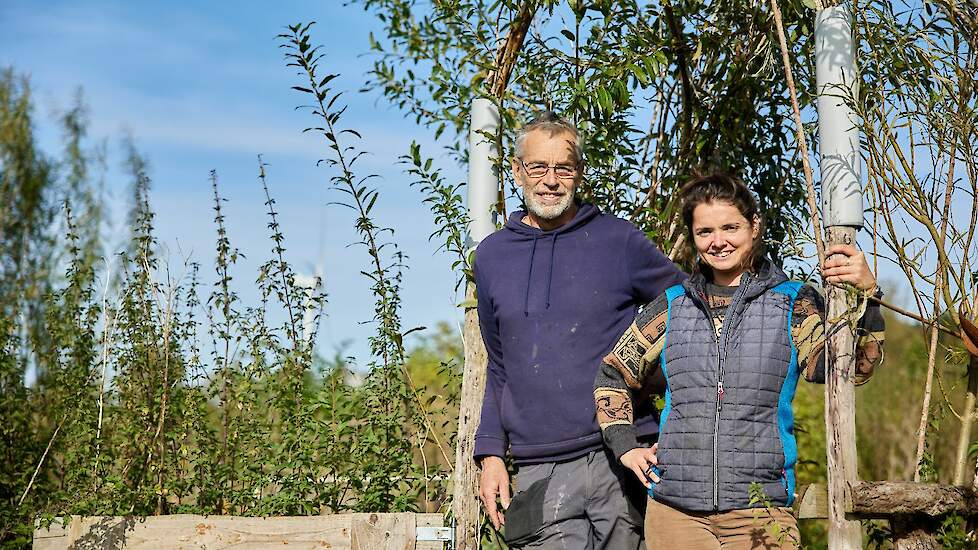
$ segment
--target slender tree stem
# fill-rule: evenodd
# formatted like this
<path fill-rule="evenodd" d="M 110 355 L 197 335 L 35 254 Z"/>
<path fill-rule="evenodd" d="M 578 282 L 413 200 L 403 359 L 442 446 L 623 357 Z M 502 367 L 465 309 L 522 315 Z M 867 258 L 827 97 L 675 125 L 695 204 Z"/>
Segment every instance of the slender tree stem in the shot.
<path fill-rule="evenodd" d="M 37 476 L 56 438 L 67 418 L 67 414 L 66 413 L 57 426 L 55 431 L 50 438 L 45 450 L 36 467 L 27 486 L 21 496 L 18 502 L 18 508 L 22 505 L 27 495 L 32 487 Z"/>
<path fill-rule="evenodd" d="M 820 221 L 813 175 L 809 160 L 809 153 L 794 82 L 790 62 L 789 52 L 786 41 L 781 13 L 777 0 L 770 0 L 782 55 L 783 66 L 790 95 L 793 112 L 793 119 L 796 126 L 796 137 L 802 163 L 807 186 L 807 200 L 810 210 L 816 248 L 819 260 L 819 265 L 823 265 L 825 261 L 825 248 L 823 243 L 821 221 Z"/>
<path fill-rule="evenodd" d="M 93 480 L 97 479 L 101 450 L 101 441 L 104 412 L 104 403 L 105 387 L 108 358 L 108 344 L 110 331 L 112 327 L 112 322 L 108 313 L 107 304 L 107 300 L 112 274 L 112 265 L 110 260 L 106 260 L 106 280 L 103 291 L 102 306 L 102 313 L 104 317 L 103 324 L 103 328 L 101 358 L 101 375 L 99 388 L 98 407 L 98 414 L 96 436 L 96 448 L 95 457 L 93 463 Z"/>

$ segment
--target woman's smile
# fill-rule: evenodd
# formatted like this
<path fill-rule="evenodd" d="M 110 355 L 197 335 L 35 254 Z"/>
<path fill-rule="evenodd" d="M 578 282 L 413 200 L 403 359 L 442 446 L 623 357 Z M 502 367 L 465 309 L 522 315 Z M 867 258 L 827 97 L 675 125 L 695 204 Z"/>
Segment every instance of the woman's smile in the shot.
<path fill-rule="evenodd" d="M 721 285 L 734 285 L 739 283 L 740 275 L 749 268 L 748 264 L 754 244 L 754 240 L 759 231 L 759 221 L 748 221 L 735 206 L 725 201 L 712 201 L 697 205 L 693 211 L 692 229 L 694 244 L 701 258 L 712 270 L 715 283 Z"/>

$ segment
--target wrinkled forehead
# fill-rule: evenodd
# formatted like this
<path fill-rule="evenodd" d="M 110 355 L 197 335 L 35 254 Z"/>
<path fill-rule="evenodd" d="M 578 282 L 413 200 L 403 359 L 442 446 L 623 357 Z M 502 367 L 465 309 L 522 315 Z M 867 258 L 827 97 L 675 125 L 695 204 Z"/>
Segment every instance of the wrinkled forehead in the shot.
<path fill-rule="evenodd" d="M 524 162 L 532 162 L 536 161 L 572 164 L 576 162 L 577 139 L 574 133 L 565 129 L 537 128 L 527 133 L 524 138 L 522 150 Z"/>

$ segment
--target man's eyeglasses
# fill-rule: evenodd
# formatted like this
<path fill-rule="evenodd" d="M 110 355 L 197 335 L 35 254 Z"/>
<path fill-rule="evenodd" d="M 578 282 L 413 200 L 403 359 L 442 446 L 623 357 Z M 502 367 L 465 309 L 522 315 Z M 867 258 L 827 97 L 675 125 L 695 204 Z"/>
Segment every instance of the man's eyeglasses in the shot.
<path fill-rule="evenodd" d="M 524 163 L 522 159 L 518 159 L 523 169 L 531 179 L 541 179 L 545 177 L 552 168 L 556 178 L 563 180 L 572 179 L 577 175 L 579 165 L 557 164 L 553 165 L 535 162 L 531 163 Z"/>

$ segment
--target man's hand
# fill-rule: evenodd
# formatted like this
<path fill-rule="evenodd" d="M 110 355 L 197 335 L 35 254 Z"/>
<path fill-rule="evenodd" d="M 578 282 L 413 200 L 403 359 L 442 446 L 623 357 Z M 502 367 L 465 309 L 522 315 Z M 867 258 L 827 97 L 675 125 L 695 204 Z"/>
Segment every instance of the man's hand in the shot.
<path fill-rule="evenodd" d="M 626 467 L 631 470 L 643 485 L 647 488 L 651 488 L 651 482 L 659 482 L 659 477 L 651 471 L 651 467 L 658 464 L 656 453 L 658 444 L 656 443 L 651 448 L 637 447 L 623 454 L 620 458 L 620 462 Z"/>
<path fill-rule="evenodd" d="M 829 247 L 826 251 L 826 259 L 822 271 L 825 281 L 832 284 L 849 283 L 862 290 L 873 290 L 876 286 L 877 282 L 867 262 L 864 254 L 852 246 L 839 244 Z"/>
<path fill-rule="evenodd" d="M 490 520 L 497 530 L 505 523 L 504 513 L 500 511 L 496 502 L 497 496 L 501 502 L 503 510 L 507 509 L 510 504 L 510 478 L 505 464 L 502 458 L 495 456 L 485 456 L 481 461 L 480 497 Z"/>

